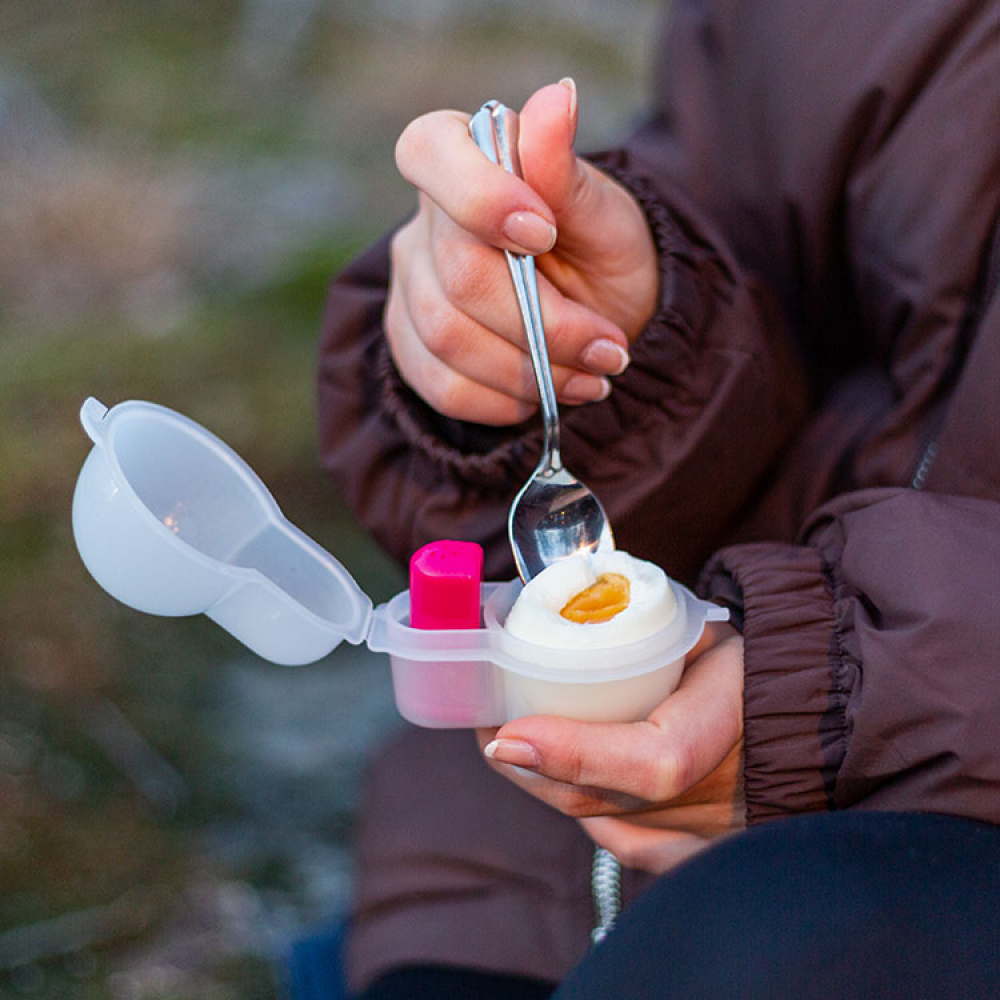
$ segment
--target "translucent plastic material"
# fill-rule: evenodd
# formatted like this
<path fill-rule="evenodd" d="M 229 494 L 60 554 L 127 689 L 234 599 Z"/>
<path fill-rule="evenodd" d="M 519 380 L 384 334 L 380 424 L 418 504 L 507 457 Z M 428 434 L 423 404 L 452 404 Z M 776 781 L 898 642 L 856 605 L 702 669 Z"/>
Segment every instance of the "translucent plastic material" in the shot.
<path fill-rule="evenodd" d="M 602 650 L 561 650 L 517 640 L 502 625 L 520 589 L 519 581 L 484 585 L 482 627 L 455 631 L 410 628 L 408 590 L 376 608 L 338 561 L 285 519 L 270 493 L 245 462 L 210 432 L 174 411 L 138 400 L 122 403 L 109 410 L 95 399 L 85 401 L 80 418 L 94 445 L 81 470 L 73 501 L 73 533 L 83 561 L 98 583 L 120 602 L 157 615 L 206 614 L 259 655 L 280 664 L 303 664 L 323 658 L 344 639 L 390 655 L 397 708 L 406 719 L 426 727 L 494 726 L 524 714 L 556 714 L 588 721 L 626 721 L 642 718 L 677 686 L 685 654 L 696 644 L 708 620 L 725 620 L 727 611 L 699 599 L 671 580 L 678 612 L 662 630 L 640 641 Z"/>
<path fill-rule="evenodd" d="M 368 646 L 371 650 L 390 653 L 397 710 L 410 721 L 426 727 L 493 726 L 527 714 L 552 714 L 587 721 L 629 721 L 644 718 L 678 685 L 685 654 L 698 642 L 707 621 L 727 619 L 727 610 L 700 600 L 673 579 L 669 583 L 677 602 L 677 613 L 664 628 L 642 640 L 609 649 L 582 650 L 545 647 L 514 638 L 502 626 L 521 588 L 520 581 L 484 585 L 484 627 L 474 630 L 432 631 L 408 627 L 409 595 L 405 591 L 375 610 Z"/>
<path fill-rule="evenodd" d="M 93 398 L 82 407 L 81 420 L 94 445 L 80 473 L 73 501 L 73 531 L 84 564 L 102 587 L 123 603 L 152 614 L 177 616 L 204 613 L 261 656 L 282 665 L 313 662 L 332 651 L 345 638 L 357 644 L 366 637 L 372 604 L 339 562 L 285 519 L 272 496 L 246 463 L 215 436 L 180 414 L 148 402 L 128 401 L 109 410 Z"/>

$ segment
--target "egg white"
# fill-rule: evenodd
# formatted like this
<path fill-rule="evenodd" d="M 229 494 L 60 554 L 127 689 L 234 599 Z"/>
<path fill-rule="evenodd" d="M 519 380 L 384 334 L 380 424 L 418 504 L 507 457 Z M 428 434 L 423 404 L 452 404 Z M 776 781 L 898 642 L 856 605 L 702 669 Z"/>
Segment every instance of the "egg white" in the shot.
<path fill-rule="evenodd" d="M 640 640 L 664 628 L 677 613 L 676 600 L 664 571 L 652 563 L 638 559 L 622 551 L 616 550 L 602 553 L 582 553 L 554 563 L 525 585 L 506 618 L 505 627 L 508 633 L 520 639 L 544 646 L 567 648 L 606 648 Z M 629 579 L 631 589 L 629 605 L 608 621 L 592 623 L 574 622 L 562 617 L 560 612 L 570 599 L 593 584 L 604 573 L 617 573 Z"/>

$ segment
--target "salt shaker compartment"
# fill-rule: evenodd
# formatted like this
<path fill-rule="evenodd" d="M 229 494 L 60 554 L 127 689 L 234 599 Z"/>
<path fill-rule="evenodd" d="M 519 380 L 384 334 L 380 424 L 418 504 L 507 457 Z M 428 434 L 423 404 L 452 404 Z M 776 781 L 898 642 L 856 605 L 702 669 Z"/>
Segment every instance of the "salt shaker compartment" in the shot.
<path fill-rule="evenodd" d="M 431 728 L 467 728 L 498 725 L 505 721 L 501 672 L 491 660 L 490 635 L 485 629 L 416 629 L 409 626 L 409 591 L 404 591 L 375 610 L 367 645 L 372 651 L 390 653 L 395 702 L 401 715 L 415 724 Z M 488 595 L 495 585 L 486 584 L 482 590 Z"/>
<path fill-rule="evenodd" d="M 391 662 L 394 696 L 398 711 L 408 721 L 425 728 L 473 728 L 499 726 L 509 719 L 503 706 L 501 687 L 502 678 L 494 664 L 483 661 L 420 661 L 392 655 Z"/>

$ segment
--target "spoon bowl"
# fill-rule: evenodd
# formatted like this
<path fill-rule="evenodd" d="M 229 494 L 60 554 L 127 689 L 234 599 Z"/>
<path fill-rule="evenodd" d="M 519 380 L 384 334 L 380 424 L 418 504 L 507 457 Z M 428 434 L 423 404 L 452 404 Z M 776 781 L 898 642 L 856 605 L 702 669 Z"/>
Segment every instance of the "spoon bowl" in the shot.
<path fill-rule="evenodd" d="M 518 573 L 525 583 L 552 563 L 581 552 L 615 548 L 609 518 L 597 497 L 563 465 L 560 453 L 558 412 L 541 312 L 534 257 L 505 251 L 530 351 L 532 366 L 539 393 L 544 430 L 543 455 L 532 475 L 513 500 L 508 517 L 508 533 Z M 491 161 L 519 177 L 521 172 L 517 151 L 517 121 L 515 113 L 497 101 L 489 101 L 471 118 L 469 129 L 475 142 Z"/>
<path fill-rule="evenodd" d="M 612 549 L 614 545 L 611 529 L 605 512 L 595 494 L 565 468 L 540 465 L 515 497 L 509 512 L 508 530 L 519 574 L 525 583 L 550 564 L 579 552 Z"/>

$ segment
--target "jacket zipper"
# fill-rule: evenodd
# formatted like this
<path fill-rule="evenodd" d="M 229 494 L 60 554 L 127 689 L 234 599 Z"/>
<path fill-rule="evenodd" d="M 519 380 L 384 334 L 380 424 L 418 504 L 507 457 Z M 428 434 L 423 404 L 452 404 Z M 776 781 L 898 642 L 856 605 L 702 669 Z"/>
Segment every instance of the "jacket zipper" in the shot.
<path fill-rule="evenodd" d="M 596 911 L 597 923 L 591 933 L 592 943 L 596 945 L 604 939 L 612 928 L 621 909 L 621 865 L 613 853 L 601 847 L 595 847 L 591 873 L 591 888 Z"/>
<path fill-rule="evenodd" d="M 928 475 L 936 457 L 938 448 L 937 441 L 933 439 L 927 446 L 912 478 L 910 486 L 915 490 L 922 490 Z"/>

